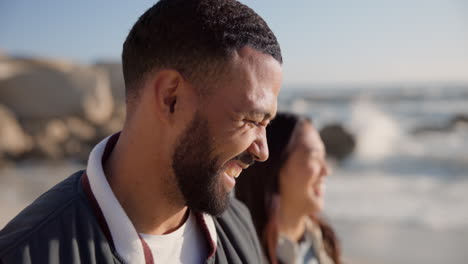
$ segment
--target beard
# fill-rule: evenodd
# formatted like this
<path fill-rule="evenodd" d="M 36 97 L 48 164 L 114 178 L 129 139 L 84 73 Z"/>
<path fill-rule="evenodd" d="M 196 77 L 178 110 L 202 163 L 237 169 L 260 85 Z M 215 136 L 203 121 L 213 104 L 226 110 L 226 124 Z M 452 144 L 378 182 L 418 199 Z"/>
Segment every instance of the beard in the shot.
<path fill-rule="evenodd" d="M 207 213 L 214 216 L 220 215 L 229 206 L 229 193 L 223 185 L 222 180 L 220 166 L 218 165 L 219 157 L 212 157 L 213 145 L 212 138 L 209 132 L 208 122 L 197 113 L 193 120 L 179 139 L 173 157 L 172 165 L 175 175 L 177 186 L 181 193 L 186 205 L 193 211 Z"/>

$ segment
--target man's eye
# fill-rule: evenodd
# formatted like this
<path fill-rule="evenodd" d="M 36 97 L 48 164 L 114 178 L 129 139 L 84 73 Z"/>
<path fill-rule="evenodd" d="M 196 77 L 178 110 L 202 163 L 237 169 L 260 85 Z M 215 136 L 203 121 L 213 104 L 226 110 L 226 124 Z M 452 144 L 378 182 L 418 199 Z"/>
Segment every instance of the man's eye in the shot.
<path fill-rule="evenodd" d="M 251 120 L 247 120 L 245 121 L 253 125 L 259 127 L 257 126 L 261 126 L 262 125 L 258 122 Z"/>
<path fill-rule="evenodd" d="M 260 126 L 261 124 L 259 122 L 251 121 L 251 123 L 252 123 L 256 126 Z"/>

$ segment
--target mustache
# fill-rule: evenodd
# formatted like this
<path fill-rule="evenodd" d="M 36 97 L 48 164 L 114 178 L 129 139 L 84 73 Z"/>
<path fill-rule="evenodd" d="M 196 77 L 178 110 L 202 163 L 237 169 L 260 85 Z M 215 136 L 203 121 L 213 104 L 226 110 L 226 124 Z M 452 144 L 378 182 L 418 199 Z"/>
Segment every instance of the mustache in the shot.
<path fill-rule="evenodd" d="M 244 152 L 234 158 L 233 160 L 238 160 L 245 164 L 249 166 L 253 165 L 255 163 L 255 159 L 251 154 L 247 152 Z"/>

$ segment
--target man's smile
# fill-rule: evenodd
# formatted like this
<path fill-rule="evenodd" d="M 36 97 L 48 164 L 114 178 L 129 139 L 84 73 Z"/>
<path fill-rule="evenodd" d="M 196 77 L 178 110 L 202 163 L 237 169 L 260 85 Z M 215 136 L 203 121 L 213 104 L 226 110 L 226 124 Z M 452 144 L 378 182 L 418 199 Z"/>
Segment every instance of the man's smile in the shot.
<path fill-rule="evenodd" d="M 236 178 L 239 176 L 242 171 L 243 168 L 236 162 L 229 162 L 226 170 L 225 169 L 226 174 L 231 177 Z"/>
<path fill-rule="evenodd" d="M 224 169 L 223 170 L 223 179 L 224 185 L 226 189 L 228 192 L 232 190 L 234 188 L 236 181 L 235 179 L 238 178 L 243 169 L 240 165 L 238 161 L 234 160 L 230 160 L 232 161 L 227 162 Z"/>

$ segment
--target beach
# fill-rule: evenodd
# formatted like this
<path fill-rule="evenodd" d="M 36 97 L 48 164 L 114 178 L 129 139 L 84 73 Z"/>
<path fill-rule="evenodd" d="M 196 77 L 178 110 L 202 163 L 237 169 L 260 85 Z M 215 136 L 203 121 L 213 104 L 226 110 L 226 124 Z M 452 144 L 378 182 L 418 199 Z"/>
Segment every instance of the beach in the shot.
<path fill-rule="evenodd" d="M 468 125 L 462 117 L 468 114 L 468 87 L 440 87 L 430 88 L 425 87 L 406 89 L 346 89 L 286 90 L 280 95 L 279 106 L 280 111 L 291 111 L 309 116 L 318 129 L 330 124 L 338 124 L 351 134 L 357 143 L 352 154 L 341 161 L 330 160 L 333 172 L 327 179 L 324 215 L 335 229 L 342 243 L 344 256 L 348 263 L 366 264 L 417 263 L 431 264 L 436 263 L 463 264 L 468 262 L 468 206 Z M 85 168 L 84 162 L 61 159 L 50 161 L 42 159 L 29 159 L 8 164 L 0 169 L 0 229 L 4 226 L 10 219 L 42 193 L 74 172 Z"/>

